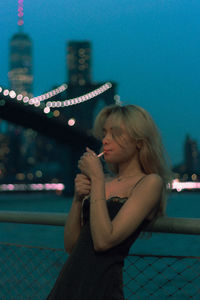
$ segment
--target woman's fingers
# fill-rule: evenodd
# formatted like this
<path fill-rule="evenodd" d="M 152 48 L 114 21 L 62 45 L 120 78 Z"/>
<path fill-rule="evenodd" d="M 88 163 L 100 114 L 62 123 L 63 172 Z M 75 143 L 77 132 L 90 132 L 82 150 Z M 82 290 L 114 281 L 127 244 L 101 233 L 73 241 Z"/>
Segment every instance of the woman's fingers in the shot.
<path fill-rule="evenodd" d="M 89 179 L 86 175 L 82 174 L 78 174 L 75 179 L 75 188 L 76 192 L 80 195 L 86 195 L 90 193 L 90 188 L 91 184 Z"/>
<path fill-rule="evenodd" d="M 86 175 L 81 173 L 82 174 L 78 174 L 75 179 L 75 182 L 81 182 L 90 184 L 90 180 Z"/>

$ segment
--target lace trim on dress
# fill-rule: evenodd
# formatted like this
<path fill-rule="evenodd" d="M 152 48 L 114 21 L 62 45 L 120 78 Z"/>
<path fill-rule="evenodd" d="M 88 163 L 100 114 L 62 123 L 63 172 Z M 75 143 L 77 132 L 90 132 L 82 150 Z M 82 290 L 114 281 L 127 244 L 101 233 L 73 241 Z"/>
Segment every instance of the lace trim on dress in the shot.
<path fill-rule="evenodd" d="M 114 202 L 123 203 L 127 201 L 128 197 L 121 197 L 117 196 L 113 196 L 111 197 L 105 201 L 108 202 Z"/>

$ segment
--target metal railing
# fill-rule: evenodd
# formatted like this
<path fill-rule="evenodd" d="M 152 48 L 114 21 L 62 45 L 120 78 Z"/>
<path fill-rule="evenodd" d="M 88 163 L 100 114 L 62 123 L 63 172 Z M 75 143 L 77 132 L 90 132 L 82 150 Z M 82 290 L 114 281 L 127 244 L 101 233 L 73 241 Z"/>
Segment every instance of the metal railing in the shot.
<path fill-rule="evenodd" d="M 40 213 L 36 212 L 14 211 L 0 211 L 0 222 L 10 222 L 15 223 L 32 224 L 49 225 L 64 226 L 68 214 L 60 213 Z M 146 228 L 146 231 L 153 232 L 167 233 L 186 234 L 200 235 L 200 219 L 194 218 L 179 218 L 159 217 L 153 225 Z"/>
<path fill-rule="evenodd" d="M 196 299 L 200 299 L 200 257 L 190 256 L 150 255 L 133 254 L 129 253 L 128 257 L 126 258 L 123 272 L 124 286 L 124 292 L 126 300 L 167 299 L 181 300 Z M 64 249 L 53 249 L 42 247 L 27 246 L 5 243 L 0 243 L 0 300 L 16 300 L 20 299 L 41 300 L 45 300 L 55 281 L 63 265 L 67 258 L 67 255 Z M 0 211 L 0 222 L 12 222 L 30 224 L 56 225 L 63 226 L 66 219 L 67 214 L 15 212 Z M 200 234 L 200 219 L 169 218 L 164 217 L 157 220 L 155 223 L 148 231 L 169 233 L 196 234 Z"/>

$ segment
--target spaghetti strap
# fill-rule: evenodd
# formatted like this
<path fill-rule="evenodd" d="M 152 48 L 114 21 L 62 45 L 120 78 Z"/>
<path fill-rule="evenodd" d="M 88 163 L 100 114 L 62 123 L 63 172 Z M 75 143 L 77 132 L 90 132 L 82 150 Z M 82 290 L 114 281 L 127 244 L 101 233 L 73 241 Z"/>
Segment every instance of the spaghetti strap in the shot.
<path fill-rule="evenodd" d="M 145 175 L 141 177 L 135 184 L 131 189 L 129 195 L 132 193 L 135 188 L 147 175 Z"/>
<path fill-rule="evenodd" d="M 139 182 L 143 180 L 144 177 L 145 179 L 146 175 L 145 175 L 141 177 L 136 183 L 133 188 L 135 188 L 138 184 Z"/>

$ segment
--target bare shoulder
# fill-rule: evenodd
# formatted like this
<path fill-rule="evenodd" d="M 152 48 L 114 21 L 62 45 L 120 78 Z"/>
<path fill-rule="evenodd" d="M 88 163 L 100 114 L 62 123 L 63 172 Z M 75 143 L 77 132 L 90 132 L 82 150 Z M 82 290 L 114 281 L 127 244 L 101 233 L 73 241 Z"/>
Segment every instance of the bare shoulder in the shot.
<path fill-rule="evenodd" d="M 157 192 L 155 193 L 160 193 L 163 187 L 163 179 L 159 175 L 155 173 L 151 173 L 151 174 L 146 175 L 136 186 L 132 191 L 130 195 L 136 194 L 137 192 L 141 194 L 146 194 Z"/>
<path fill-rule="evenodd" d="M 159 175 L 155 173 L 151 173 L 151 174 L 146 175 L 144 179 L 144 182 L 150 184 L 159 186 L 163 186 L 163 180 L 160 175 Z"/>

